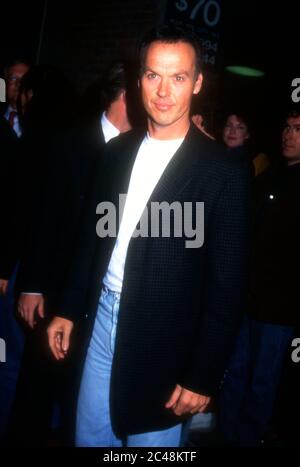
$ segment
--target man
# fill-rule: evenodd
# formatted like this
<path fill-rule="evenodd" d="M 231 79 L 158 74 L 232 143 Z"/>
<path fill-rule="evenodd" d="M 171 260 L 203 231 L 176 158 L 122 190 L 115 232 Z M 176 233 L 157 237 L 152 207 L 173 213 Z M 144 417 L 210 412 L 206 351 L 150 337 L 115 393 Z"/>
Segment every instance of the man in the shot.
<path fill-rule="evenodd" d="M 19 294 L 18 311 L 20 318 L 28 325 L 10 432 L 11 443 L 28 446 L 42 446 L 46 443 L 53 410 L 53 400 L 59 400 L 61 409 L 69 411 L 72 396 L 65 394 L 73 377 L 71 363 L 59 368 L 53 366 L 46 343 L 46 327 L 51 317 L 51 313 L 63 286 L 72 256 L 85 198 L 96 160 L 101 158 L 105 143 L 120 133 L 131 129 L 127 111 L 127 98 L 126 93 L 129 79 L 127 64 L 119 62 L 113 65 L 106 73 L 101 82 L 100 94 L 103 105 L 101 115 L 99 106 L 96 120 L 86 122 L 86 126 L 74 129 L 56 138 L 52 145 L 49 161 L 48 181 L 45 188 L 45 199 L 33 237 L 21 260 L 18 273 L 16 289 Z M 64 422 L 64 436 L 71 436 Z M 64 421 L 69 417 L 68 413 L 63 417 Z M 98 95 L 94 95 L 94 99 L 99 101 Z"/>
<path fill-rule="evenodd" d="M 22 78 L 29 70 L 29 65 L 21 60 L 16 60 L 4 68 L 4 77 L 6 84 L 6 105 L 1 105 L 0 114 L 1 167 L 1 185 L 0 189 L 1 199 L 5 196 L 6 200 L 4 211 L 1 215 L 4 225 L 11 221 L 11 199 L 14 195 L 16 179 L 16 166 L 18 162 L 17 157 L 20 150 L 18 140 L 22 134 L 22 130 L 20 125 L 17 107 L 17 102 L 20 82 Z M 6 270 L 9 259 L 2 255 L 2 259 L 0 263 L 0 296 L 6 293 L 8 286 L 8 279 L 3 275 Z M 1 244 L 5 243 L 8 239 L 0 231 Z"/>
<path fill-rule="evenodd" d="M 102 154 L 106 142 L 122 133 L 130 130 L 131 126 L 128 114 L 127 92 L 131 85 L 128 64 L 124 62 L 117 62 L 105 72 L 100 82 L 100 102 L 98 105 L 96 121 L 91 117 L 86 119 L 85 127 L 78 129 L 79 136 L 73 132 L 53 147 L 54 158 L 48 185 L 46 191 L 45 214 L 41 220 L 41 228 L 36 236 L 33 248 L 28 254 L 21 268 L 18 287 L 22 292 L 19 299 L 18 310 L 21 316 L 32 329 L 36 322 L 36 318 L 44 318 L 44 298 L 43 289 L 47 288 L 47 300 L 53 302 L 57 299 L 64 282 L 66 273 L 73 253 L 74 233 L 78 228 L 82 208 L 95 162 Z M 99 101 L 94 89 L 93 96 L 95 101 Z M 54 261 L 53 254 L 58 262 L 53 266 Z M 104 109 L 99 116 L 100 108 Z"/>
<path fill-rule="evenodd" d="M 18 138 L 21 136 L 22 132 L 20 125 L 17 107 L 17 102 L 19 90 L 20 83 L 23 76 L 28 72 L 30 68 L 29 64 L 22 60 L 16 60 L 13 62 L 4 69 L 4 77 L 6 84 L 6 97 L 7 105 L 4 110 L 3 115 Z"/>
<path fill-rule="evenodd" d="M 282 153 L 286 165 L 270 170 L 256 181 L 254 205 L 255 209 L 254 221 L 253 248 L 249 302 L 248 311 L 244 318 L 224 382 L 221 394 L 220 414 L 221 428 L 226 441 L 232 444 L 242 446 L 259 446 L 266 435 L 271 418 L 283 366 L 295 327 L 299 322 L 298 271 L 300 259 L 299 239 L 300 231 L 299 201 L 300 193 L 300 114 L 299 109 L 290 113 L 287 117 L 282 134 Z"/>
<path fill-rule="evenodd" d="M 200 48 L 196 37 L 183 29 L 163 26 L 147 35 L 140 48 L 141 70 L 139 84 L 148 123 L 148 133 L 130 132 L 107 146 L 105 168 L 95 174 L 95 182 L 86 214 L 81 243 L 60 308 L 48 330 L 50 347 L 57 360 L 64 358 L 68 352 L 73 323 L 82 315 L 89 315 L 92 331 L 84 367 L 78 404 L 76 446 L 179 446 L 182 421 L 192 414 L 205 410 L 221 379 L 239 318 L 242 296 L 246 244 L 247 192 L 247 174 L 243 167 L 232 166 L 218 146 L 190 123 L 189 114 L 192 97 L 200 92 L 202 81 Z M 170 206 L 175 200 L 184 208 L 184 202 L 205 202 L 205 242 L 201 248 L 186 248 L 186 235 L 177 235 L 175 224 L 170 229 L 170 235 L 131 236 L 146 206 L 149 212 L 154 203 L 166 202 Z M 128 193 L 116 242 L 114 237 L 97 238 L 95 230 L 97 204 L 104 201 L 116 207 L 121 193 Z"/>
<path fill-rule="evenodd" d="M 0 439 L 4 429 L 7 418 L 8 408 L 11 404 L 16 373 L 23 342 L 22 333 L 13 316 L 15 303 L 13 291 L 16 271 L 16 262 L 18 254 L 18 247 L 14 230 L 16 215 L 16 206 L 19 187 L 19 169 L 23 159 L 21 137 L 22 132 L 17 109 L 17 100 L 21 78 L 29 71 L 29 64 L 17 60 L 13 62 L 4 69 L 4 76 L 6 83 L 6 103 L 0 106 L 0 197 L 2 201 L 0 235 L 0 330 L 1 338 L 5 339 L 7 352 L 7 359 L 6 364 L 1 366 L 0 373 Z"/>

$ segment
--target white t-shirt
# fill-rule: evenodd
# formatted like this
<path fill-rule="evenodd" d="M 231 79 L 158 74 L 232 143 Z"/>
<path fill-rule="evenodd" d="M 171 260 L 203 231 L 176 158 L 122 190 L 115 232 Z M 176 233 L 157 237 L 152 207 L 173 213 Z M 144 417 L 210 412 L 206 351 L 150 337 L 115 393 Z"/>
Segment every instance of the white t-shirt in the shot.
<path fill-rule="evenodd" d="M 116 292 L 121 292 L 123 279 L 125 262 L 129 241 L 143 213 L 145 207 L 160 178 L 169 162 L 182 143 L 184 138 L 172 140 L 159 140 L 152 138 L 147 133 L 139 149 L 132 171 L 125 206 L 118 235 L 108 268 L 103 280 L 103 284 L 109 289 Z"/>

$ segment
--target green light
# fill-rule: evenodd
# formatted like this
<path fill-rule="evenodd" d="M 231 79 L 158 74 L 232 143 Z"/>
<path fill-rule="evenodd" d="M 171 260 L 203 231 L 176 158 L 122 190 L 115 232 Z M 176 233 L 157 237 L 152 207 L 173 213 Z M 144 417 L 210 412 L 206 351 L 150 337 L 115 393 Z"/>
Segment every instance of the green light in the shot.
<path fill-rule="evenodd" d="M 228 66 L 227 65 L 226 70 L 232 73 L 244 76 L 251 77 L 261 77 L 265 75 L 265 74 L 263 71 L 253 68 L 241 66 Z"/>

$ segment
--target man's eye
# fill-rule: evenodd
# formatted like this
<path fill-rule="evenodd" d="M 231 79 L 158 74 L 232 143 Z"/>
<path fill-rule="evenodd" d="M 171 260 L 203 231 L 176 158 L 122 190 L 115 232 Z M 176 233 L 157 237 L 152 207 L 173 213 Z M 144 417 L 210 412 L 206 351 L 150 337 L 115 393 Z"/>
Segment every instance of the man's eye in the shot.
<path fill-rule="evenodd" d="M 184 81 L 184 77 L 179 75 L 178 75 L 175 77 L 176 81 Z"/>
<path fill-rule="evenodd" d="M 154 79 L 158 76 L 154 73 L 149 73 L 146 75 L 148 79 Z"/>

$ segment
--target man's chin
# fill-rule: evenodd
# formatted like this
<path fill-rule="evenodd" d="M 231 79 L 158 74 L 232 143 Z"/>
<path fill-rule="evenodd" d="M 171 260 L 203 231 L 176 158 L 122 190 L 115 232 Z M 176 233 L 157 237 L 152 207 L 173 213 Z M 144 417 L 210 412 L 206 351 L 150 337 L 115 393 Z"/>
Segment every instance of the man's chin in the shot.
<path fill-rule="evenodd" d="M 150 116 L 151 120 L 153 120 L 157 125 L 164 126 L 172 125 L 177 119 L 176 116 L 173 115 L 169 112 L 158 112 L 160 113 L 154 112 Z"/>

